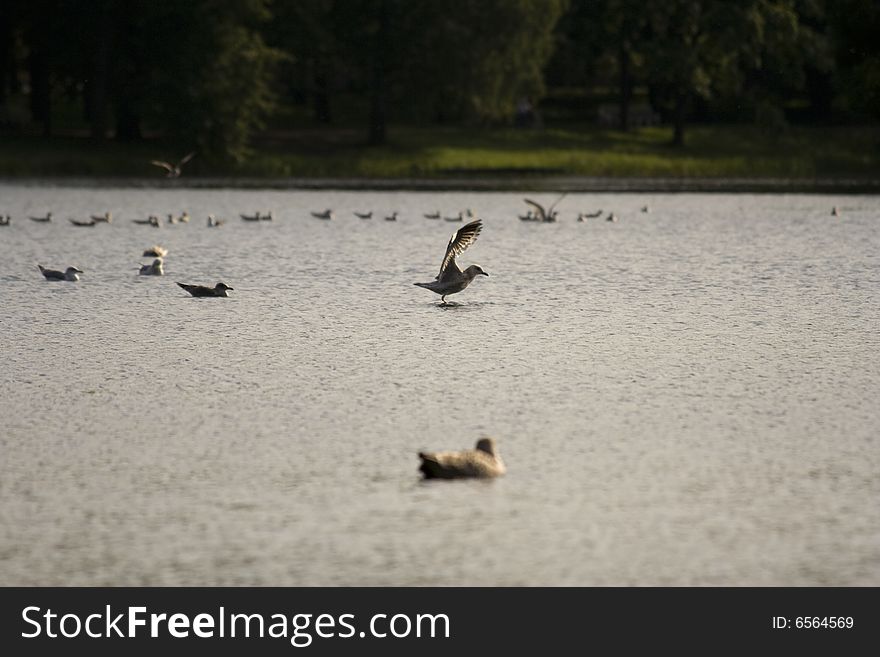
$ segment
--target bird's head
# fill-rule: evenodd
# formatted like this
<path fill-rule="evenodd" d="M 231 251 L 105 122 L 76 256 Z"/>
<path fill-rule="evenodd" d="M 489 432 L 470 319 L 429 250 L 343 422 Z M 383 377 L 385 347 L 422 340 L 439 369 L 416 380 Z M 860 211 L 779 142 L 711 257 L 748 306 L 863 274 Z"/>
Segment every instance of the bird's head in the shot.
<path fill-rule="evenodd" d="M 220 291 L 232 290 L 235 288 L 230 287 L 224 283 L 220 282 L 218 282 L 215 286 L 215 290 Z"/>
<path fill-rule="evenodd" d="M 490 276 L 478 265 L 475 264 L 468 266 L 464 272 L 466 276 L 472 279 L 479 275 Z"/>
<path fill-rule="evenodd" d="M 485 437 L 478 440 L 476 444 L 476 449 L 485 452 L 494 457 L 498 455 L 496 442 L 493 438 Z"/>

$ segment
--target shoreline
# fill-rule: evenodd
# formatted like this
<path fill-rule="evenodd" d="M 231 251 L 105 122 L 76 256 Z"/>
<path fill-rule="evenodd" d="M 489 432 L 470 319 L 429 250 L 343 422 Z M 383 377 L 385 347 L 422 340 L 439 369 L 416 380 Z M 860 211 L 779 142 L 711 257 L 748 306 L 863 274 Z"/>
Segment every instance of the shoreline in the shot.
<path fill-rule="evenodd" d="M 0 177 L 0 186 L 19 185 L 38 187 L 70 187 L 79 188 L 102 187 L 158 189 L 222 189 L 393 191 L 458 191 L 511 192 L 624 193 L 743 193 L 880 194 L 880 178 L 843 177 L 839 178 L 728 178 L 618 177 L 564 176 L 493 176 L 478 175 L 471 177 L 406 178 L 302 177 L 193 177 L 174 179 L 135 177 Z"/>

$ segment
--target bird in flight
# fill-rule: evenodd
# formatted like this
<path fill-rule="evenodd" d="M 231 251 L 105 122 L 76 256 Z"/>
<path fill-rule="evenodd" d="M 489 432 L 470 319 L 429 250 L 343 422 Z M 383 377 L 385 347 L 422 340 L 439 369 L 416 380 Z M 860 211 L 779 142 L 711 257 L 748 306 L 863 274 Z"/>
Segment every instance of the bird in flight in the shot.
<path fill-rule="evenodd" d="M 459 228 L 452 236 L 447 246 L 445 254 L 441 264 L 440 271 L 433 281 L 426 283 L 414 283 L 414 285 L 428 289 L 441 295 L 441 303 L 446 304 L 445 296 L 457 293 L 465 289 L 477 275 L 489 276 L 479 265 L 471 265 L 463 271 L 457 265 L 456 258 L 474 242 L 482 229 L 482 222 L 478 219 Z"/>
<path fill-rule="evenodd" d="M 533 200 L 529 199 L 524 199 L 524 202 L 535 208 L 536 212 L 536 220 L 544 222 L 555 222 L 559 214 L 552 209 L 568 194 L 564 192 L 550 207 L 546 209 L 541 205 Z"/>
<path fill-rule="evenodd" d="M 172 164 L 164 161 L 152 160 L 151 164 L 158 166 L 166 170 L 166 178 L 176 178 L 180 176 L 182 172 L 182 167 L 192 159 L 196 154 L 195 152 L 191 152 L 185 156 L 176 164 Z"/>

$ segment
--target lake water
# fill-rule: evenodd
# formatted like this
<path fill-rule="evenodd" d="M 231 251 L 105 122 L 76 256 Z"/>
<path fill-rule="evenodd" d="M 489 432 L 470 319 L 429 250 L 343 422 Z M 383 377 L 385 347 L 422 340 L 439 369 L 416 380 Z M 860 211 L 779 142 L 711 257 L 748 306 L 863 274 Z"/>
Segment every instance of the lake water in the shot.
<path fill-rule="evenodd" d="M 0 581 L 9 585 L 880 585 L 880 196 L 672 194 L 568 194 L 559 224 L 521 223 L 524 194 L 83 188 L 0 184 L 0 212 L 14 217 L 0 236 Z M 439 209 L 449 217 L 469 207 L 485 221 L 482 235 L 458 262 L 480 264 L 488 272 L 443 308 L 434 294 L 411 284 L 434 276 L 455 223 L 425 220 L 421 213 Z M 509 474 L 494 481 L 420 481 L 417 451 L 470 448 L 484 434 L 496 437 Z M 142 251 L 155 243 L 168 247 L 165 277 L 137 276 Z M 193 299 L 174 282 L 232 285 L 229 299 Z M 48 283 L 35 266 L 77 266 L 85 271 L 78 283 Z M 153 229 L 130 220 L 187 210 L 191 223 Z M 77 229 L 66 219 L 113 211 L 113 224 Z M 621 221 L 575 223 L 575 214 L 600 209 L 616 212 Z M 399 222 L 357 220 L 351 212 L 371 209 L 379 216 L 398 210 Z M 237 215 L 272 209 L 275 222 L 245 223 Z M 337 220 L 318 221 L 309 213 L 330 207 Z M 220 229 L 205 228 L 208 212 L 228 221 Z M 53 211 L 50 225 L 26 220 Z"/>

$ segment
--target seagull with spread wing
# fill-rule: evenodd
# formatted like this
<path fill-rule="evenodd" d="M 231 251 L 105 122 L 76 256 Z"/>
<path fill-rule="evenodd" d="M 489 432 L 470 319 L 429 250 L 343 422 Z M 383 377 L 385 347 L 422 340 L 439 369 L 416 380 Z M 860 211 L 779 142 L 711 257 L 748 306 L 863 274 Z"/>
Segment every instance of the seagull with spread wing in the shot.
<path fill-rule="evenodd" d="M 185 156 L 176 164 L 172 164 L 164 161 L 152 160 L 151 164 L 161 167 L 165 169 L 167 178 L 176 178 L 180 176 L 182 172 L 182 167 L 187 163 L 195 156 L 196 152 L 191 152 Z"/>
<path fill-rule="evenodd" d="M 550 207 L 546 209 L 541 205 L 535 201 L 530 199 L 524 199 L 524 202 L 535 208 L 536 221 L 547 222 L 555 222 L 559 214 L 552 209 L 568 194 L 564 192 Z"/>
<path fill-rule="evenodd" d="M 462 291 L 472 282 L 477 275 L 489 275 L 478 265 L 471 265 L 462 271 L 456 263 L 456 257 L 466 250 L 476 239 L 482 228 L 482 221 L 478 219 L 463 226 L 453 234 L 447 246 L 445 254 L 441 264 L 440 271 L 435 280 L 427 283 L 414 283 L 414 285 L 428 289 L 441 295 L 441 303 L 446 304 L 445 296 Z"/>

